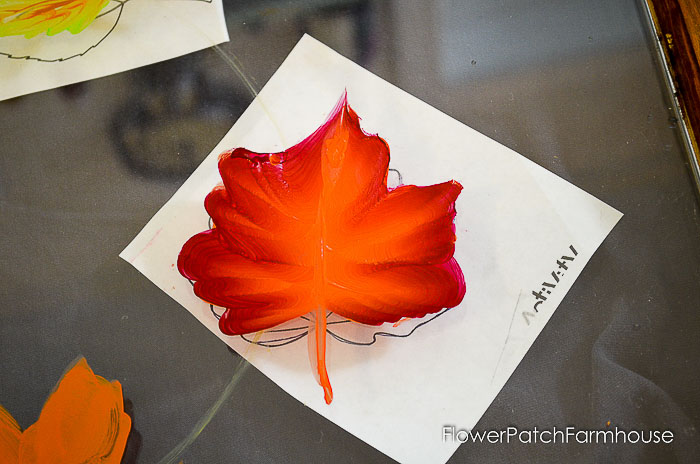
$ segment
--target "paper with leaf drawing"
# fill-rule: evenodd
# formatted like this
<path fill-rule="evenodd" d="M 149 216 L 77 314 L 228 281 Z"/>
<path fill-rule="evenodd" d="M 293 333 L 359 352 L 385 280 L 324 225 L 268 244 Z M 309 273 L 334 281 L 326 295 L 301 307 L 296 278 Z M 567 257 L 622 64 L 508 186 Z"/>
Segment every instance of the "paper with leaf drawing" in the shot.
<path fill-rule="evenodd" d="M 227 41 L 228 37 L 221 0 L 40 0 L 15 0 L 0 5 L 0 100 L 100 77 L 176 57 Z"/>
<path fill-rule="evenodd" d="M 475 425 L 508 379 L 597 248 L 623 215 L 590 195 L 507 148 L 455 120 L 365 70 L 310 37 L 304 36 L 247 110 L 211 154 L 120 255 L 193 314 L 204 325 L 295 398 L 399 462 L 445 463 L 460 443 L 442 439 L 442 426 L 449 424 L 468 429 Z M 286 150 L 322 125 L 344 90 L 365 132 L 381 136 L 391 148 L 390 174 L 400 174 L 404 184 L 429 185 L 453 179 L 465 187 L 456 202 L 456 258 L 463 270 L 467 290 L 462 304 L 448 311 L 395 326 L 366 327 L 353 323 L 328 327 L 337 336 L 327 336 L 327 363 L 335 394 L 331 406 L 325 403 L 319 385 L 311 377 L 303 319 L 289 332 L 265 333 L 263 346 L 253 345 L 241 337 L 224 336 L 218 329 L 215 309 L 193 295 L 192 286 L 174 267 L 182 245 L 193 235 L 208 228 L 209 218 L 203 206 L 204 198 L 221 179 L 216 167 L 219 153 L 237 146 L 264 153 Z M 289 338 L 290 343 L 274 343 Z"/>

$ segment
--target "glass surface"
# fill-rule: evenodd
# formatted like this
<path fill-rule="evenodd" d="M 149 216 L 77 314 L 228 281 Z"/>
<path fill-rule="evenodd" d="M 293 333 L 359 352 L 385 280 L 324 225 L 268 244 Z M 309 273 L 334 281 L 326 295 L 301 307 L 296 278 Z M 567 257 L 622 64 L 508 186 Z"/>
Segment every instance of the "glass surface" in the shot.
<path fill-rule="evenodd" d="M 697 200 L 641 1 L 394 1 L 225 1 L 230 42 L 222 46 L 132 71 L 0 103 L 0 273 L 0 401 L 25 428 L 36 420 L 46 397 L 69 362 L 83 354 L 97 374 L 121 381 L 134 426 L 123 462 L 156 463 L 182 440 L 220 395 L 234 373 L 238 356 L 118 255 L 212 149 L 254 97 L 236 66 L 255 91 L 260 89 L 305 32 L 428 103 L 529 158 L 626 214 L 597 252 L 512 377 L 477 426 L 481 430 L 517 427 L 605 429 L 607 421 L 627 430 L 673 429 L 674 443 L 662 446 L 618 445 L 469 444 L 461 446 L 450 462 L 693 462 L 700 449 L 700 371 L 697 367 L 700 344 L 700 225 Z M 257 371 L 249 368 L 219 413 L 180 458 L 186 463 L 251 462 L 392 462 L 387 457 L 300 404 Z"/>

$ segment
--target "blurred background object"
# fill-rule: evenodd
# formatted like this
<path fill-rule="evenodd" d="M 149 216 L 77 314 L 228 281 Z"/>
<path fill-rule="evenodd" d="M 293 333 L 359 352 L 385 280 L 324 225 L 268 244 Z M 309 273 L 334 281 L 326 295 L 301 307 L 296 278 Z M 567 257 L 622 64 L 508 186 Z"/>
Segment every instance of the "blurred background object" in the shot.
<path fill-rule="evenodd" d="M 700 3 L 695 0 L 646 0 L 647 10 L 655 31 L 660 58 L 663 62 L 668 84 L 673 94 L 673 101 L 689 155 L 689 163 L 695 177 L 697 189 L 700 193 L 700 150 L 697 139 L 700 128 Z"/>

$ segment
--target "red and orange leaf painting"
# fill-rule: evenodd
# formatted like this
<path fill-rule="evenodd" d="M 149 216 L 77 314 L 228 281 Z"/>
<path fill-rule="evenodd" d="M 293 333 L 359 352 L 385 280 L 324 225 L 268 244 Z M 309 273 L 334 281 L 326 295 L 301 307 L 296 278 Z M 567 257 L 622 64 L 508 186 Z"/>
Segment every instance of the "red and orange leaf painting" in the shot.
<path fill-rule="evenodd" d="M 195 294 L 207 302 L 226 308 L 219 321 L 220 330 L 225 334 L 238 335 L 264 330 L 309 313 L 314 323 L 309 333 L 311 359 L 328 404 L 332 401 L 332 391 L 325 364 L 326 310 L 359 323 L 377 325 L 406 318 L 416 318 L 458 305 L 464 297 L 465 285 L 461 270 L 453 256 L 455 247 L 455 201 L 463 187 L 454 181 L 423 187 L 404 185 L 391 190 L 387 186 L 389 147 L 380 137 L 362 132 L 358 115 L 348 106 L 345 94 L 325 123 L 306 139 L 283 152 L 262 154 L 239 148 L 223 153 L 218 163 L 223 184 L 214 188 L 205 200 L 205 207 L 215 226 L 194 236 L 185 243 L 179 255 L 178 267 L 182 275 L 193 281 Z"/>
<path fill-rule="evenodd" d="M 23 432 L 18 424 L 6 410 L 0 406 L 0 462 L 4 464 L 77 464 L 81 463 L 96 464 L 118 464 L 121 460 L 131 426 L 131 418 L 124 412 L 121 385 L 116 381 L 110 382 L 94 373 L 82 357 L 63 377 L 45 404 L 38 420 Z"/>

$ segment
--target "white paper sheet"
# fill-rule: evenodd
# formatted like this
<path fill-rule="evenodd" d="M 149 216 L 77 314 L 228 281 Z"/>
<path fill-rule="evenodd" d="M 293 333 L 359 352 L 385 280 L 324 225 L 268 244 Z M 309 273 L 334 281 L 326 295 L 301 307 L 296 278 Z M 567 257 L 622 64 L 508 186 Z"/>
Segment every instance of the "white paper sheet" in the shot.
<path fill-rule="evenodd" d="M 408 463 L 444 464 L 460 443 L 442 440 L 442 425 L 450 424 L 469 429 L 476 424 L 514 370 L 599 245 L 622 215 L 616 210 L 509 149 L 453 119 L 358 66 L 310 37 L 305 36 L 219 145 L 120 255 L 188 310 L 220 338 L 295 398 L 397 461 Z M 456 204 L 456 257 L 465 275 L 467 293 L 462 304 L 418 329 L 408 338 L 379 337 L 371 347 L 353 346 L 328 338 L 328 369 L 335 396 L 331 406 L 324 403 L 322 390 L 312 376 L 305 340 L 270 349 L 253 346 L 238 337 L 222 336 L 208 305 L 194 296 L 189 282 L 181 277 L 174 265 L 182 245 L 191 236 L 207 228 L 208 217 L 203 207 L 204 197 L 220 179 L 217 169 L 217 155 L 225 150 L 240 146 L 259 152 L 281 151 L 303 139 L 324 122 L 345 88 L 350 106 L 356 111 L 366 132 L 379 134 L 390 145 L 391 168 L 399 170 L 406 184 L 426 185 L 454 179 L 465 187 Z M 380 330 L 407 330 L 386 324 Z M 533 296 L 538 291 L 546 300 Z"/>
<path fill-rule="evenodd" d="M 128 0 L 122 3 L 112 0 L 101 12 L 100 16 L 81 32 L 74 34 L 64 31 L 52 36 L 44 34 L 28 39 L 24 36 L 0 37 L 0 100 L 40 91 L 108 75 L 176 57 L 228 41 L 228 37 L 221 0 Z"/>

